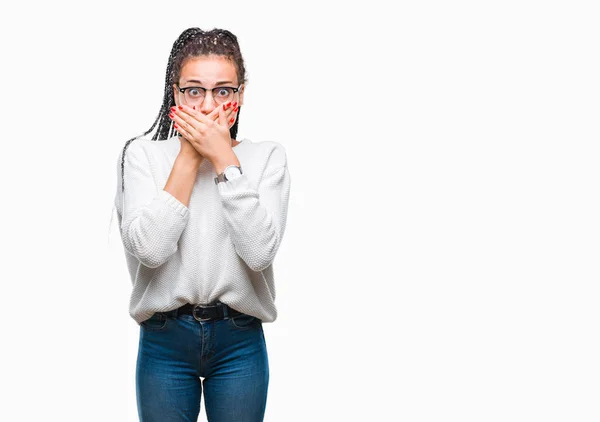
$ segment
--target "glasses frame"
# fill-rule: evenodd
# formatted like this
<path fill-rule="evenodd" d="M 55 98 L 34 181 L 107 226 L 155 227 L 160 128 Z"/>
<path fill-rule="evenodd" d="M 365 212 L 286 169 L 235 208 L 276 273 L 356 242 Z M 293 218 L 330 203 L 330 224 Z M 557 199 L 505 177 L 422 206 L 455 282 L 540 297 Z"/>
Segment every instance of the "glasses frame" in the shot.
<path fill-rule="evenodd" d="M 204 91 L 204 98 L 199 104 L 199 105 L 203 104 L 204 100 L 205 100 L 207 91 L 211 91 L 211 95 L 213 99 L 213 101 L 217 102 L 215 99 L 214 92 L 212 91 L 225 88 L 232 89 L 234 95 L 239 92 L 243 83 L 237 86 L 239 87 L 223 86 L 218 86 L 210 89 L 199 86 L 193 86 L 181 88 L 178 83 L 176 85 L 178 89 L 179 93 L 183 94 L 183 98 L 185 99 L 185 91 L 189 89 L 198 89 Z"/>

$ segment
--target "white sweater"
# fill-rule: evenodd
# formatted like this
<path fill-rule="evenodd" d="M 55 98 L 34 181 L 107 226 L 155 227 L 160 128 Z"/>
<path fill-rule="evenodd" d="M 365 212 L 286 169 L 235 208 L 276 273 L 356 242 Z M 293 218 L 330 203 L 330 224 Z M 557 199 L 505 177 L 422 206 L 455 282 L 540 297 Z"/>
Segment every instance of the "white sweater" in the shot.
<path fill-rule="evenodd" d="M 151 317 L 154 312 L 172 310 L 187 303 L 208 304 L 218 300 L 241 312 L 257 317 L 264 322 L 273 322 L 277 316 L 273 262 L 285 232 L 290 185 L 285 148 L 277 142 L 253 142 L 247 139 L 232 148 L 240 162 L 243 173 L 241 177 L 215 185 L 215 171 L 209 160 L 205 159 L 199 168 L 188 207 L 163 190 L 180 149 L 180 139 L 175 136 L 167 140 L 159 141 L 140 139 L 133 140 L 126 150 L 124 168 L 124 196 L 121 186 L 121 151 L 117 163 L 118 183 L 115 204 L 127 264 L 133 285 L 130 301 L 129 313 L 138 324 Z"/>

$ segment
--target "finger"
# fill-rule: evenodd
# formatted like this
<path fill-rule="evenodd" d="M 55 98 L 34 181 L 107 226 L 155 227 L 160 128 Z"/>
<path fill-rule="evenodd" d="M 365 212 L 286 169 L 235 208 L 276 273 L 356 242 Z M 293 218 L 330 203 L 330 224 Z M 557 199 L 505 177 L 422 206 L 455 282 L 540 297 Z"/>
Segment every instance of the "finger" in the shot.
<path fill-rule="evenodd" d="M 230 106 L 225 113 L 225 122 L 220 124 L 229 128 L 234 124 L 237 113 L 238 108 L 237 106 L 237 102 L 231 102 Z"/>
<path fill-rule="evenodd" d="M 214 121 L 218 121 L 219 115 L 219 109 L 220 109 L 224 106 L 220 105 L 222 106 L 218 106 L 211 111 L 207 116 L 210 120 Z"/>
<path fill-rule="evenodd" d="M 189 133 L 183 128 L 176 124 L 174 124 L 174 128 L 178 134 L 178 136 L 184 137 L 189 143 L 189 139 L 191 139 L 191 134 Z"/>
<path fill-rule="evenodd" d="M 237 102 L 234 102 L 232 105 L 232 111 L 228 121 L 228 125 L 231 126 L 234 124 L 235 120 L 237 117 L 237 113 L 239 109 L 239 106 Z"/>
<path fill-rule="evenodd" d="M 231 110 L 230 105 L 226 112 L 225 107 L 225 105 L 221 107 L 218 107 L 218 114 L 219 118 L 218 122 L 220 126 L 226 126 L 227 118 L 226 114 L 230 114 Z"/>
<path fill-rule="evenodd" d="M 210 123 L 210 119 L 201 112 L 193 108 L 186 105 L 181 105 L 177 107 L 171 107 L 171 112 L 178 116 L 192 126 L 198 131 L 204 128 L 196 123 L 206 124 Z"/>
<path fill-rule="evenodd" d="M 235 117 L 237 110 L 237 102 L 228 102 L 219 107 L 214 111 L 220 111 L 218 109 L 225 110 L 224 114 L 225 118 L 224 121 L 220 119 L 220 113 L 215 115 L 215 118 L 218 119 L 219 125 L 226 127 L 231 127 L 231 124 L 235 121 Z"/>
<path fill-rule="evenodd" d="M 235 100 L 234 102 L 232 102 L 231 106 L 228 110 L 228 114 L 226 115 L 228 124 L 229 123 L 233 123 L 231 120 L 232 118 L 235 119 L 238 109 L 238 104 Z"/>
<path fill-rule="evenodd" d="M 208 114 L 208 116 L 211 120 L 219 122 L 220 110 L 225 110 L 230 113 L 231 107 L 231 102 L 227 103 L 225 103 L 215 108 L 212 112 Z"/>
<path fill-rule="evenodd" d="M 186 114 L 177 113 L 173 111 L 168 115 L 174 123 L 175 127 L 179 129 L 178 130 L 181 134 L 183 130 L 189 135 L 196 135 L 199 133 L 200 127 L 198 127 L 201 123 L 196 120 L 192 117 Z"/>

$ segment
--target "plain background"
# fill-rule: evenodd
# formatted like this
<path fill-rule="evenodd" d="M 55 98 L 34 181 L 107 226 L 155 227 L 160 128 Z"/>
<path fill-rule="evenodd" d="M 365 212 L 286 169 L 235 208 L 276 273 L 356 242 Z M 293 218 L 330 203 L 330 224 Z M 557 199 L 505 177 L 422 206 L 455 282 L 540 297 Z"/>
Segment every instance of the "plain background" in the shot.
<path fill-rule="evenodd" d="M 109 226 L 116 185 L 116 160 L 125 141 L 149 128 L 160 108 L 167 58 L 174 39 L 189 26 L 228 28 L 238 36 L 249 73 L 246 100 L 240 119 L 240 138 L 278 141 L 286 147 L 292 181 L 287 231 L 275 264 L 279 319 L 264 325 L 272 368 L 266 421 L 598 421 L 599 407 L 598 267 L 600 202 L 598 198 L 599 17 L 593 1 L 522 1 L 316 2 L 24 2 L 2 6 L 0 31 L 2 47 L 2 242 L 2 402 L 0 419 L 14 421 L 137 421 L 134 374 L 139 328 L 127 313 L 131 286 L 115 221 Z"/>

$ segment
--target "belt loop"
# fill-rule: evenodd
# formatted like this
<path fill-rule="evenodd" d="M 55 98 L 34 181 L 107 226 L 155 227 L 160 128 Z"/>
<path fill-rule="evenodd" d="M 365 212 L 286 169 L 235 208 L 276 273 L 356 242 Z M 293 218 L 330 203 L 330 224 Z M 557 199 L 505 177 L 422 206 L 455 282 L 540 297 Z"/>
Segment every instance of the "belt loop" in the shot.
<path fill-rule="evenodd" d="M 222 308 L 223 312 L 223 319 L 228 319 L 228 308 L 226 304 L 223 304 Z"/>

